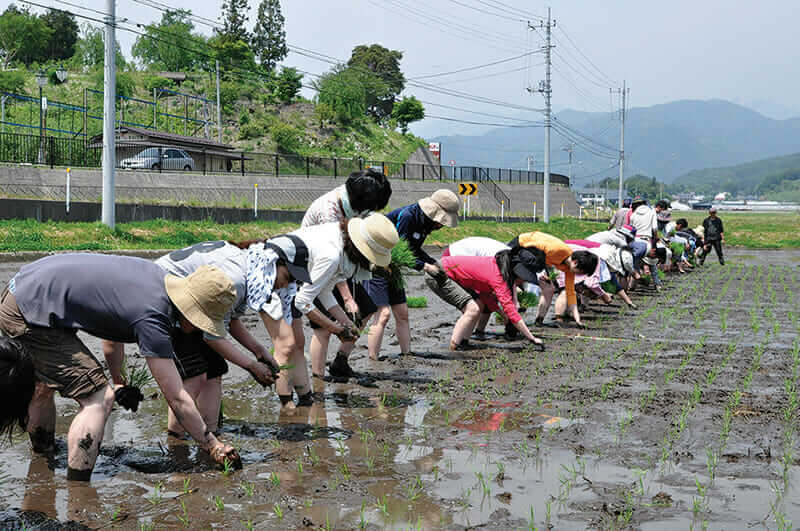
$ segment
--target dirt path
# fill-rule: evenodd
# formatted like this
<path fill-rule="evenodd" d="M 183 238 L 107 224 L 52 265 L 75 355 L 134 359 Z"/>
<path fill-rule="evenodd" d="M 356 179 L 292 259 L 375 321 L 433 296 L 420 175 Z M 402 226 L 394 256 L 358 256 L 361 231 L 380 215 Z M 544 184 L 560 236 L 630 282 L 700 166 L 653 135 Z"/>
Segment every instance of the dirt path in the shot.
<path fill-rule="evenodd" d="M 455 528 L 472 525 L 492 529 L 681 528 L 739 529 L 748 526 L 778 529 L 789 521 L 800 522 L 798 483 L 798 380 L 800 376 L 800 252 L 746 252 L 731 252 L 728 266 L 711 265 L 685 276 L 670 276 L 663 294 L 636 293 L 637 311 L 595 305 L 586 313 L 589 331 L 538 329 L 549 340 L 546 353 L 526 352 L 523 344 L 494 340 L 478 351 L 451 354 L 446 347 L 457 314 L 424 288 L 420 276 L 409 278 L 409 295 L 426 295 L 430 306 L 411 312 L 415 356 L 399 358 L 391 323 L 384 341 L 385 361 L 369 363 L 364 346 L 356 350 L 354 367 L 378 378 L 378 388 L 316 383 L 325 400 L 281 415 L 275 395 L 252 384 L 246 372 L 233 368 L 225 378 L 223 437 L 240 448 L 246 469 L 227 475 L 214 469 L 191 445 L 166 446 L 166 405 L 154 387 L 137 415 L 116 409 L 108 422 L 102 453 L 91 486 L 66 483 L 64 449 L 54 460 L 31 459 L 26 439 L 2 447 L 0 528 L 69 523 L 75 528 L 249 528 Z M 76 406 L 59 398 L 58 433 L 62 442 Z M 0 282 L 5 282 L 21 264 L 0 264 Z M 247 323 L 258 338 L 267 339 L 254 316 Z"/>

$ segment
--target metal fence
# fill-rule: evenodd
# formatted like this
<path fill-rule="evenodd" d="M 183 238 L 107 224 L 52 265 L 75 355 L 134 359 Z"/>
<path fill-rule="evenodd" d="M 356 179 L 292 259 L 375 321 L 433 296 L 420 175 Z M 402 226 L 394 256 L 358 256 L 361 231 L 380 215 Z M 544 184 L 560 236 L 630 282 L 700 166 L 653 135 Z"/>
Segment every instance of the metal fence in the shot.
<path fill-rule="evenodd" d="M 334 158 L 285 154 L 227 150 L 214 146 L 143 143 L 135 141 L 116 141 L 116 166 L 123 169 L 165 172 L 229 173 L 300 177 L 347 177 L 350 173 L 370 167 L 378 168 L 391 179 L 431 181 L 488 182 L 519 184 L 543 184 L 543 172 L 466 166 L 455 167 L 427 164 L 377 160 Z M 0 137 L 0 162 L 91 168 L 100 168 L 102 159 L 102 144 L 90 144 L 85 138 L 73 138 L 19 134 L 1 132 Z M 569 179 L 563 175 L 551 174 L 551 184 L 569 186 Z"/>

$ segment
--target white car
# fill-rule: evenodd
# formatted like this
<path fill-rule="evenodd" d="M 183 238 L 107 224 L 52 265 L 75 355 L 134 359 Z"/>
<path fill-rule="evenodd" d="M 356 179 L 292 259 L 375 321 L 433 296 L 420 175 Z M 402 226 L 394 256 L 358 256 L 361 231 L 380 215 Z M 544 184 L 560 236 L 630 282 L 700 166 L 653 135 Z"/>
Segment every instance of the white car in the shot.
<path fill-rule="evenodd" d="M 126 158 L 120 161 L 119 165 L 121 168 L 134 169 L 169 170 L 179 170 L 190 171 L 194 170 L 194 161 L 190 155 L 185 151 L 181 149 L 168 147 L 160 148 L 151 147 L 144 150 L 132 157 Z M 159 152 L 162 154 L 159 159 Z"/>

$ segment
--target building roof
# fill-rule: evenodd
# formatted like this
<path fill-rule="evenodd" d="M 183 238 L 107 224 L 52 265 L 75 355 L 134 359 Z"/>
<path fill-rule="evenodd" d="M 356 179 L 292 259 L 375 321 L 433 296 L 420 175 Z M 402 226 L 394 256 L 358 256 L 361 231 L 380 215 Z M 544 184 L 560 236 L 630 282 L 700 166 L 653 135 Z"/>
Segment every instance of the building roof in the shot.
<path fill-rule="evenodd" d="M 177 147 L 182 147 L 191 146 L 216 148 L 222 150 L 234 150 L 233 146 L 208 139 L 162 132 L 133 126 L 125 125 L 116 129 L 118 136 L 123 130 L 156 140 L 172 143 Z M 102 133 L 94 136 L 90 140 L 91 143 L 102 143 Z"/>

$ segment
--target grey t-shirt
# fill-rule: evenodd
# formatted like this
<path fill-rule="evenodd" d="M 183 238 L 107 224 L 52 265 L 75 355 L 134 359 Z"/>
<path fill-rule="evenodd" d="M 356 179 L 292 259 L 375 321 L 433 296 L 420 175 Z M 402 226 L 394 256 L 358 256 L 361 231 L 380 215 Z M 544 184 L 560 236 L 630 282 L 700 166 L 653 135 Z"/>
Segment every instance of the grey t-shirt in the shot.
<path fill-rule="evenodd" d="M 226 326 L 229 325 L 230 319 L 238 319 L 244 314 L 247 308 L 247 280 L 247 255 L 245 251 L 225 241 L 210 241 L 196 244 L 170 253 L 154 261 L 167 272 L 176 276 L 185 277 L 191 274 L 203 265 L 215 266 L 222 270 L 231 280 L 236 291 L 236 298 L 231 311 L 225 317 Z"/>
<path fill-rule="evenodd" d="M 138 258 L 96 254 L 76 253 L 45 257 L 21 268 L 14 279 L 14 296 L 24 318 L 29 325 L 53 328 L 82 330 L 100 338 L 126 343 L 138 343 L 142 355 L 161 358 L 174 358 L 171 334 L 177 320 L 177 313 L 167 294 L 164 282 L 166 274 L 162 268 L 150 261 Z"/>

